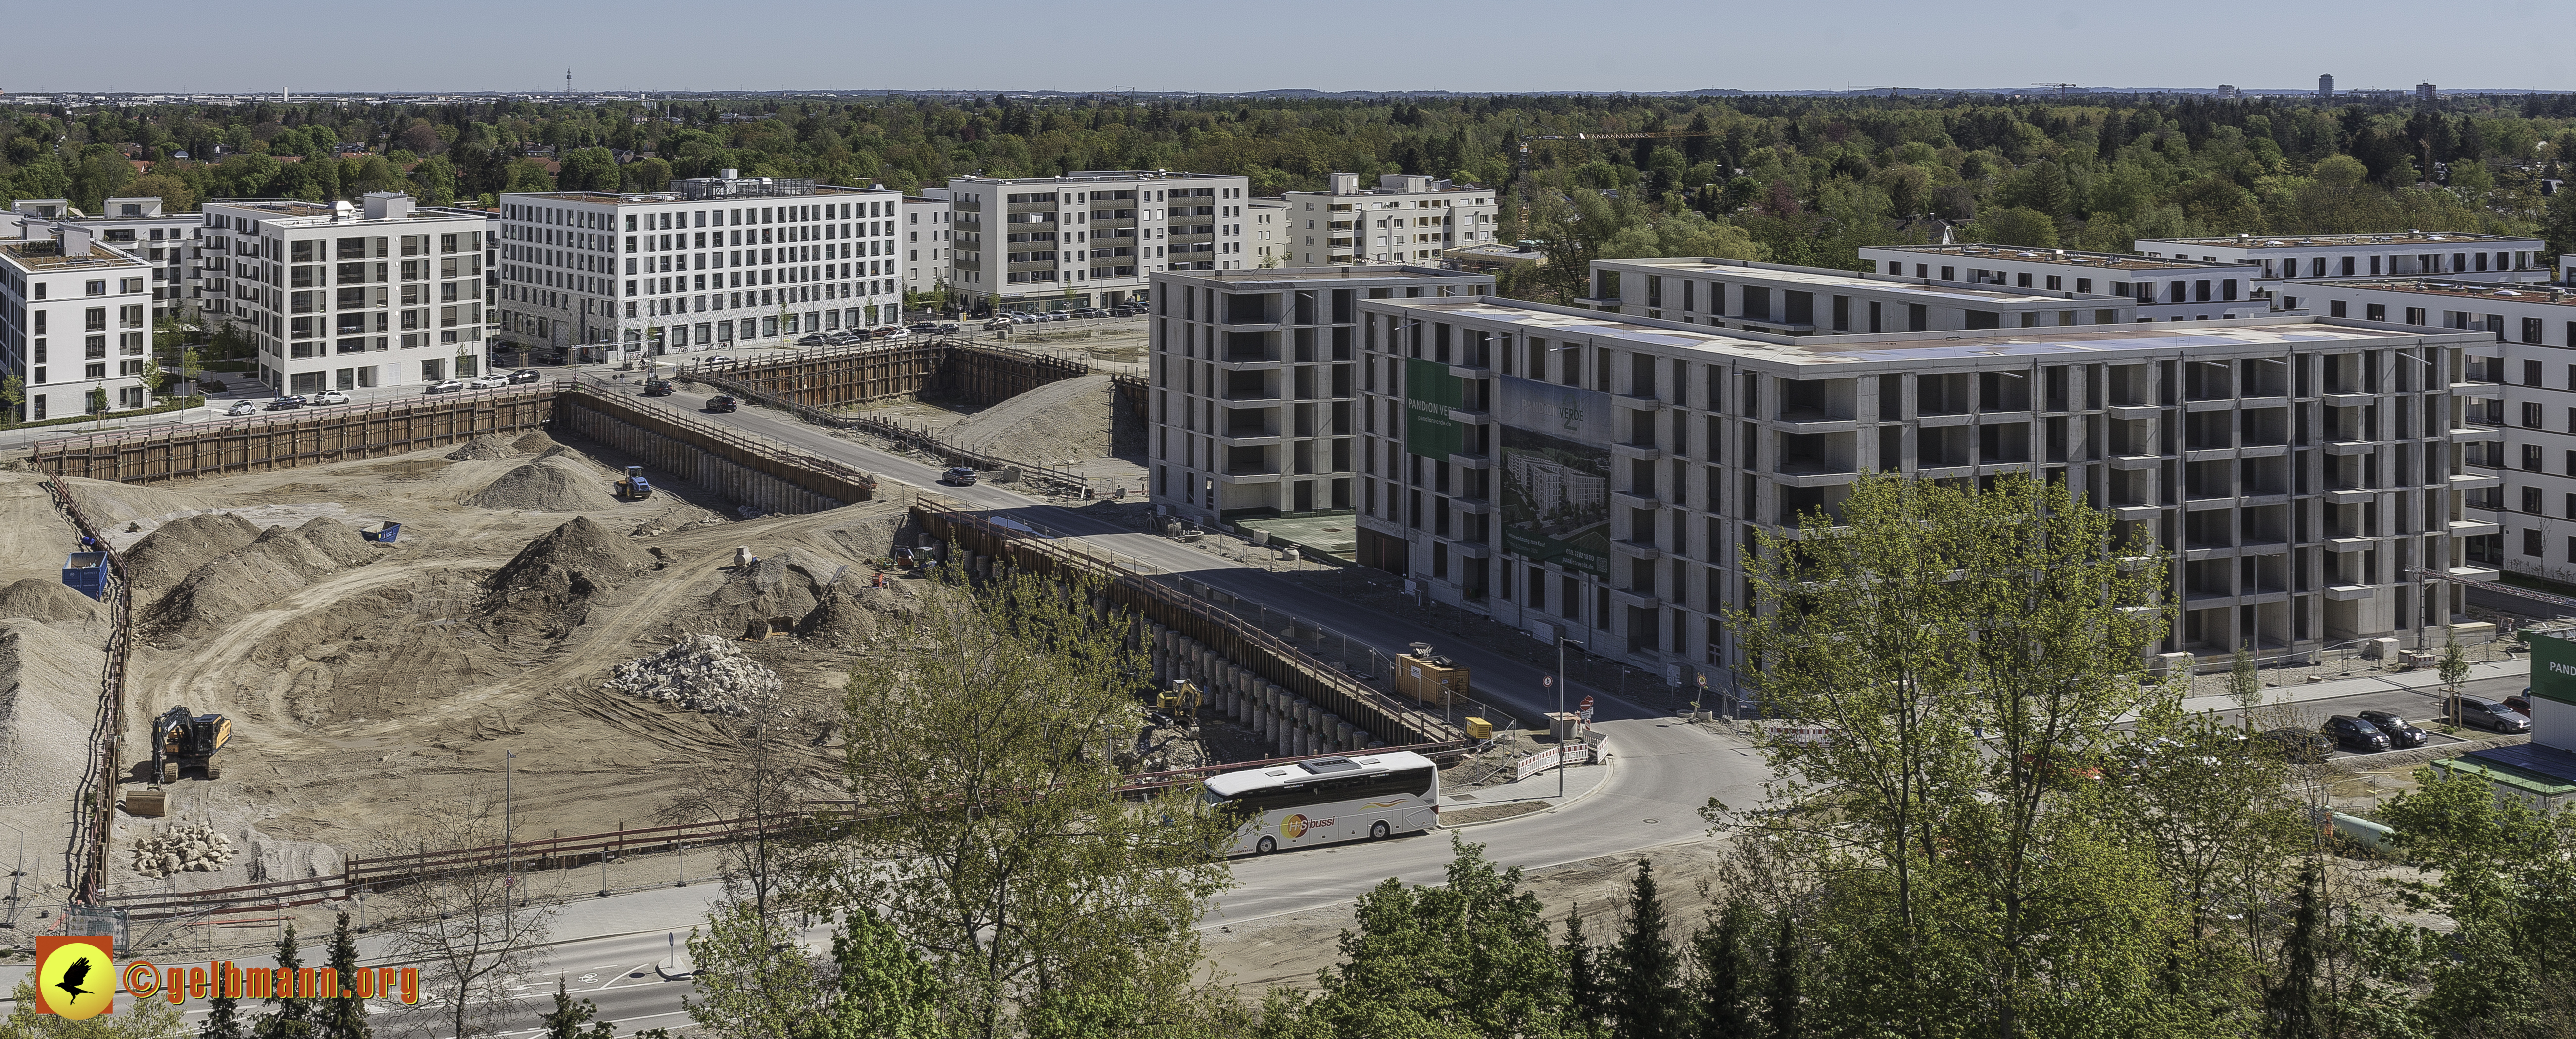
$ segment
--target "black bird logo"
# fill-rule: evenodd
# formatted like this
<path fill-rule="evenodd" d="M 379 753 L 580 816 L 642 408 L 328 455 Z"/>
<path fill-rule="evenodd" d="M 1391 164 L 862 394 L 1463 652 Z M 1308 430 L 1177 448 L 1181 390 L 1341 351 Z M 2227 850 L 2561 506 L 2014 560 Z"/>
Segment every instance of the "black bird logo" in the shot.
<path fill-rule="evenodd" d="M 81 987 L 91 969 L 90 959 L 82 957 L 64 970 L 63 979 L 54 985 L 69 994 L 75 1001 L 91 992 Z"/>

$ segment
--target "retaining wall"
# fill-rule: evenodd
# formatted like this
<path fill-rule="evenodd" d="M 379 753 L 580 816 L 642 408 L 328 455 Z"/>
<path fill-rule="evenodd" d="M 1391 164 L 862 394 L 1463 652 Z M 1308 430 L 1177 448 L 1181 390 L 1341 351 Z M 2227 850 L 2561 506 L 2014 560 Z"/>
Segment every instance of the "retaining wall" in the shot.
<path fill-rule="evenodd" d="M 780 403 L 826 409 L 901 396 L 927 394 L 954 398 L 976 406 L 993 404 L 1055 381 L 1091 374 L 1088 364 L 999 346 L 942 339 L 854 347 L 817 349 L 771 358 L 756 358 L 689 369 L 685 374 L 711 376 Z"/>
<path fill-rule="evenodd" d="M 816 512 L 873 498 L 875 477 L 843 464 L 788 449 L 583 386 L 571 386 L 558 403 L 559 427 L 627 453 L 664 472 L 763 511 L 794 513 Z"/>
<path fill-rule="evenodd" d="M 40 441 L 31 447 L 32 461 L 55 475 L 123 482 L 149 482 L 275 470 L 386 456 L 457 444 L 485 435 L 512 435 L 542 429 L 554 420 L 559 386 L 540 385 L 360 406 L 273 413 L 218 424 L 205 422 Z"/>

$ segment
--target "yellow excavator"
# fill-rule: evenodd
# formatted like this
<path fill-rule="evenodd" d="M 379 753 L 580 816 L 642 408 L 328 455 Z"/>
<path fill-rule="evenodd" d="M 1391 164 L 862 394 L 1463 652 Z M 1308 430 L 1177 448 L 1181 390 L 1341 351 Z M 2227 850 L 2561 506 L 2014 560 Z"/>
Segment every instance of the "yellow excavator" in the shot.
<path fill-rule="evenodd" d="M 158 718 L 153 725 L 153 760 L 152 775 L 158 783 L 176 783 L 184 766 L 198 766 L 207 780 L 220 778 L 220 750 L 230 738 L 231 722 L 222 714 L 193 715 L 186 706 L 175 707 Z"/>

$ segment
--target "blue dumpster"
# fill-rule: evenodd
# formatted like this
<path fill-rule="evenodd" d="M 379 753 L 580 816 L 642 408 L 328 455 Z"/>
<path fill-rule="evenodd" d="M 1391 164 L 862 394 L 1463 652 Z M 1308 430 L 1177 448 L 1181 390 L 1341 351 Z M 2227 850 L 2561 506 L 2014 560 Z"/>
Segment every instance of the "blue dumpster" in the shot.
<path fill-rule="evenodd" d="M 109 577 L 106 552 L 78 552 L 69 555 L 62 571 L 63 583 L 95 600 L 103 600 Z"/>
<path fill-rule="evenodd" d="M 362 537 L 368 541 L 381 544 L 394 544 L 397 538 L 402 525 L 397 522 L 387 521 L 380 524 L 362 529 Z"/>

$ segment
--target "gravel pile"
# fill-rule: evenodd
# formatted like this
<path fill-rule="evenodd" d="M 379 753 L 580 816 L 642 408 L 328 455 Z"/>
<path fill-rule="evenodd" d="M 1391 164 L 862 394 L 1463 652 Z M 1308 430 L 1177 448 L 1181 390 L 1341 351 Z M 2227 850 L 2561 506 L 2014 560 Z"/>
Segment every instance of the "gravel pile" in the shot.
<path fill-rule="evenodd" d="M 516 467 L 461 503 L 468 506 L 507 511 L 576 512 L 613 508 L 617 505 L 609 478 L 590 469 L 566 455 L 554 454 Z"/>
<path fill-rule="evenodd" d="M 522 453 L 501 437 L 492 434 L 475 438 L 445 456 L 448 460 L 491 460 L 516 457 Z"/>
<path fill-rule="evenodd" d="M 1113 413 L 1110 376 L 1103 374 L 1060 380 L 1003 401 L 956 424 L 943 435 L 948 442 L 964 449 L 1037 464 L 1057 465 L 1074 460 L 1099 458 L 1109 453 Z"/>
<path fill-rule="evenodd" d="M 35 620 L 0 621 L 0 809 L 43 803 L 66 803 L 76 793 L 91 753 L 91 722 L 96 713 L 105 653 L 97 646 Z"/>
<path fill-rule="evenodd" d="M 603 686 L 612 691 L 642 698 L 675 703 L 694 711 L 740 716 L 748 713 L 747 706 L 774 701 L 784 686 L 777 673 L 748 658 L 729 640 L 707 635 L 688 635 L 663 652 L 620 665 Z"/>
<path fill-rule="evenodd" d="M 123 556 L 132 581 L 141 588 L 166 588 L 177 584 L 198 567 L 215 558 L 240 551 L 261 536 L 260 526 L 231 512 L 212 512 L 184 516 L 161 525 L 135 543 Z"/>
<path fill-rule="evenodd" d="M 51 623 L 89 624 L 103 618 L 103 609 L 99 603 L 55 580 L 40 578 L 25 578 L 0 589 L 0 619 L 30 618 Z"/>
<path fill-rule="evenodd" d="M 317 517 L 296 528 L 271 527 L 245 548 L 206 562 L 142 613 L 138 623 L 147 638 L 170 649 L 265 608 L 326 577 L 377 560 L 379 550 L 361 539 L 353 527 L 334 519 Z"/>
<path fill-rule="evenodd" d="M 481 608 L 491 631 L 505 641 L 520 634 L 557 640 L 586 621 L 591 599 L 656 566 L 652 554 L 585 517 L 577 517 L 532 542 L 489 578 Z"/>
<path fill-rule="evenodd" d="M 150 878 L 164 878 L 183 872 L 214 872 L 233 861 L 235 853 L 231 840 L 206 823 L 194 822 L 163 827 L 137 842 L 132 850 L 134 872 Z"/>

